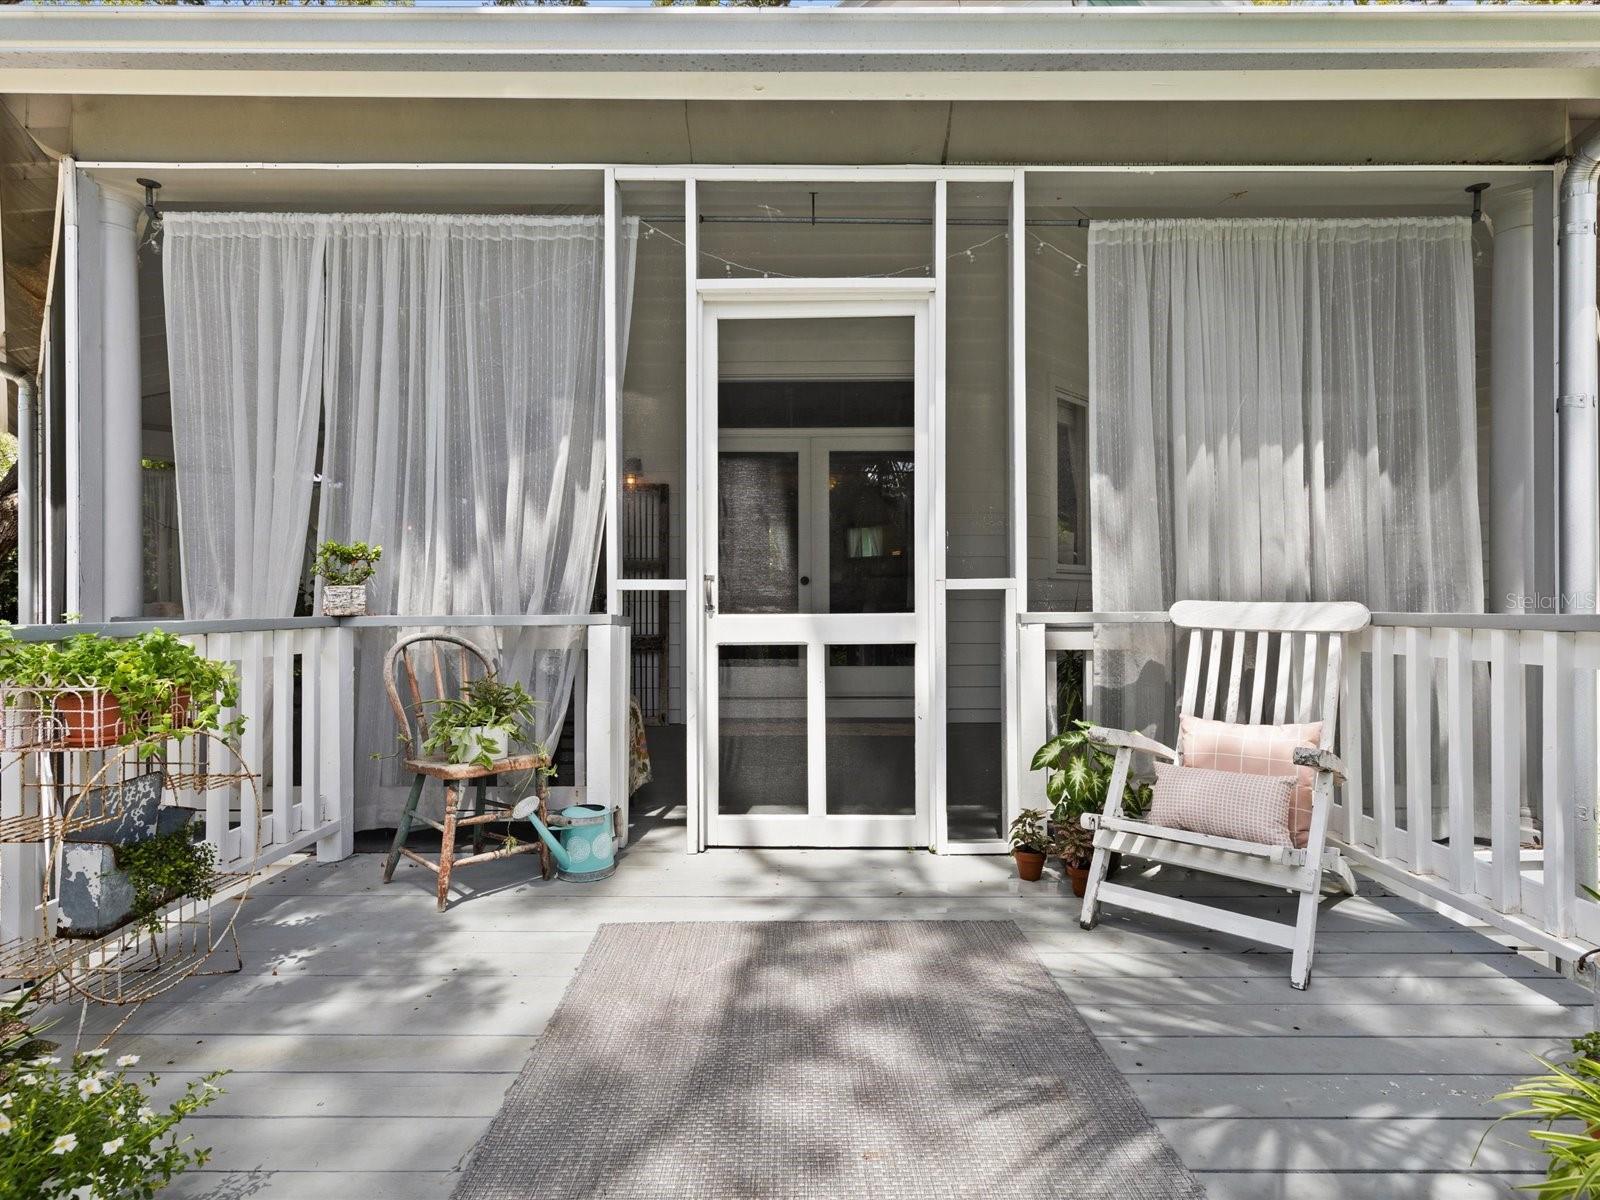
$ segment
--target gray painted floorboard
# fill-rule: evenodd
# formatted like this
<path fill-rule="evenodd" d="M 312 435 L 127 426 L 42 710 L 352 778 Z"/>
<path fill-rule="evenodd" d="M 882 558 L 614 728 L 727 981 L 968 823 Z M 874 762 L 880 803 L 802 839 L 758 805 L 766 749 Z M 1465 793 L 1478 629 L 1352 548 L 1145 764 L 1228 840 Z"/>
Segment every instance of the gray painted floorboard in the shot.
<path fill-rule="evenodd" d="M 241 918 L 244 972 L 192 981 L 134 1014 L 118 1041 L 177 1087 L 194 1072 L 227 1067 L 226 1094 L 192 1129 L 216 1154 L 206 1170 L 178 1182 L 170 1196 L 312 1200 L 442 1200 L 561 996 L 597 926 L 610 920 L 1001 919 L 1016 921 L 1184 1159 L 1218 1200 L 1484 1200 L 1508 1195 L 1538 1164 L 1513 1126 L 1492 1137 L 1475 1163 L 1472 1153 L 1493 1115 L 1493 1094 L 1591 1022 L 1587 993 L 1516 950 L 1513 939 L 1490 938 L 1364 881 L 1362 894 L 1326 909 L 1311 990 L 1289 989 L 1287 955 L 1155 919 L 1109 913 L 1092 934 L 1077 928 L 1077 902 L 1053 874 L 1037 885 L 1017 882 L 1008 859 L 865 851 L 721 851 L 685 856 L 679 830 L 656 828 L 627 852 L 615 877 L 594 885 L 536 882 L 527 858 L 472 868 L 460 878 L 470 889 L 443 915 L 434 912 L 431 878 L 408 864 L 383 888 L 378 857 L 361 855 L 331 867 L 303 862 L 257 884 Z M 1290 916 L 1289 899 L 1233 882 L 1177 873 L 1152 885 L 1274 920 Z M 126 1014 L 90 1012 L 90 1037 Z"/>

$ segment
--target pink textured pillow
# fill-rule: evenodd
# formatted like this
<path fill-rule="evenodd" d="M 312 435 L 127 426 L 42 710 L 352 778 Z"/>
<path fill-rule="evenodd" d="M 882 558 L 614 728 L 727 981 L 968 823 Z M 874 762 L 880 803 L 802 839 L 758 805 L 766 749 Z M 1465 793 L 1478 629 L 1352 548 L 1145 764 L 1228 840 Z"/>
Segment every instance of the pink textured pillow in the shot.
<path fill-rule="evenodd" d="M 1292 776 L 1270 776 L 1157 763 L 1157 776 L 1148 821 L 1153 824 L 1259 844 L 1292 846 L 1290 815 L 1297 780 Z"/>
<path fill-rule="evenodd" d="M 1247 774 L 1297 778 L 1289 824 L 1295 847 L 1305 847 L 1310 827 L 1314 770 L 1294 764 L 1293 753 L 1298 746 L 1320 746 L 1323 722 L 1269 726 L 1228 723 L 1184 715 L 1180 725 L 1179 750 L 1183 766 Z"/>

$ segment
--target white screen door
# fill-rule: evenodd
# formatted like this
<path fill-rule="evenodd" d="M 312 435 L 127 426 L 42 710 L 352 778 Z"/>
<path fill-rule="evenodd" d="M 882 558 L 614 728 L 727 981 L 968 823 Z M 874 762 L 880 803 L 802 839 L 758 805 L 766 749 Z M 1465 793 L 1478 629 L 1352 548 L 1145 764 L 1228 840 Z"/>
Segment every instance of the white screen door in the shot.
<path fill-rule="evenodd" d="M 924 739 L 929 704 L 926 425 L 926 301 L 898 299 L 840 305 L 758 300 L 707 303 L 703 316 L 701 439 L 705 485 L 700 500 L 704 556 L 704 808 L 711 845 L 909 847 L 930 843 L 929 767 Z"/>

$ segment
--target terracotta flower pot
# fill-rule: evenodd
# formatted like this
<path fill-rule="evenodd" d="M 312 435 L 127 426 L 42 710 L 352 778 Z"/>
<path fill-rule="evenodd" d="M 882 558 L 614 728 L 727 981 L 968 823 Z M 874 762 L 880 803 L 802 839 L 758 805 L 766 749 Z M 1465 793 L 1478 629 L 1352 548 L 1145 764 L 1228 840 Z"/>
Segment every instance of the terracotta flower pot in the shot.
<path fill-rule="evenodd" d="M 1083 898 L 1086 892 L 1089 872 L 1089 864 L 1077 864 L 1064 859 L 1063 864 L 1064 871 L 1071 884 L 1072 890 L 1076 897 Z"/>
<path fill-rule="evenodd" d="M 1038 881 L 1041 877 L 1046 856 L 1041 852 L 1020 848 L 1012 850 L 1017 867 L 1019 879 L 1023 881 Z"/>
<path fill-rule="evenodd" d="M 52 711 L 63 727 L 63 746 L 73 749 L 97 749 L 115 745 L 122 737 L 124 729 L 120 703 L 113 693 L 101 689 L 62 692 L 53 698 Z"/>

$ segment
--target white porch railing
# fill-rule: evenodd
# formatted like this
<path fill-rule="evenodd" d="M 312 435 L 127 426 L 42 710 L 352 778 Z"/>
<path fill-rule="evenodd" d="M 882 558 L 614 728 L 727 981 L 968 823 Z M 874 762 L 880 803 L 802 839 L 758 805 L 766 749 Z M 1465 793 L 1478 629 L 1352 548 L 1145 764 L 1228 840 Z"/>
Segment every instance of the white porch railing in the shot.
<path fill-rule="evenodd" d="M 159 628 L 179 636 L 204 656 L 234 664 L 241 680 L 238 710 L 247 719 L 238 754 L 257 777 L 257 786 L 202 790 L 183 800 L 205 811 L 204 830 L 223 872 L 241 875 L 290 854 L 314 849 L 319 861 L 337 861 L 352 853 L 355 824 L 355 647 L 357 630 L 452 627 L 513 628 L 537 626 L 580 629 L 584 666 L 576 678 L 574 697 L 578 785 L 624 807 L 622 829 L 627 829 L 629 628 L 610 616 L 587 616 L 298 618 L 270 621 L 144 621 L 97 625 L 23 627 L 15 632 L 25 640 L 55 640 L 85 631 L 124 637 Z M 0 845 L 0 945 L 37 932 L 41 864 L 36 846 Z M 31 815 L 40 792 L 29 784 L 30 763 L 9 754 L 0 759 L 0 818 Z"/>
<path fill-rule="evenodd" d="M 1600 941 L 1600 906 L 1583 889 L 1596 883 L 1597 688 L 1600 684 L 1600 621 L 1595 618 L 1405 614 L 1374 614 L 1373 624 L 1346 643 L 1339 745 L 1351 776 L 1338 795 L 1329 831 L 1360 870 L 1508 931 L 1526 943 L 1569 961 Z M 1131 626 L 1165 624 L 1165 614 L 1023 614 L 1021 719 L 1026 752 L 1055 727 L 1058 672 L 1064 656 L 1079 656 L 1086 714 L 1117 701 L 1097 667 L 1100 657 L 1127 638 Z M 1149 678 L 1142 680 L 1137 721 L 1169 735 L 1176 705 L 1170 688 L 1177 674 L 1169 657 L 1164 711 L 1149 712 Z M 1022 804 L 1041 805 L 1043 779 L 1027 778 Z"/>

